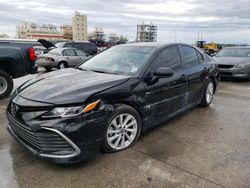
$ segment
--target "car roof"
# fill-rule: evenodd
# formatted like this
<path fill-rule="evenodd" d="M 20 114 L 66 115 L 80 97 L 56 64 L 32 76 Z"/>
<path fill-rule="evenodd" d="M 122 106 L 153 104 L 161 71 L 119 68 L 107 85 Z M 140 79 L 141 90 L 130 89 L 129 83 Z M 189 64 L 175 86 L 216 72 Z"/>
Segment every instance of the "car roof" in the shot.
<path fill-rule="evenodd" d="M 135 46 L 140 47 L 154 47 L 156 49 L 160 49 L 173 45 L 184 45 L 192 47 L 197 49 L 196 47 L 189 44 L 183 43 L 171 43 L 155 42 L 141 42 L 137 43 L 132 43 L 117 45 L 120 46 L 133 46 L 137 47 Z"/>
<path fill-rule="evenodd" d="M 50 51 L 54 51 L 61 52 L 64 50 L 70 49 L 73 50 L 78 50 L 78 49 L 70 47 L 63 47 L 61 48 L 55 48 Z"/>
<path fill-rule="evenodd" d="M 61 43 L 65 43 L 63 44 L 70 43 L 91 43 L 93 42 L 85 41 L 69 41 L 65 42 L 59 42 L 56 44 Z"/>

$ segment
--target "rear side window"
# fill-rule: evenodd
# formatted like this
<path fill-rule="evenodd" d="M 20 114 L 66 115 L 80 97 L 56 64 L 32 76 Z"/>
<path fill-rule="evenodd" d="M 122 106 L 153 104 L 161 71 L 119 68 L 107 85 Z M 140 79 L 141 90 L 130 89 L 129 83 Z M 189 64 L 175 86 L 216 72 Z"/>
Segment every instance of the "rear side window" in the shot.
<path fill-rule="evenodd" d="M 74 43 L 74 48 L 80 49 L 84 49 L 83 44 L 81 43 Z"/>
<path fill-rule="evenodd" d="M 189 68 L 194 66 L 198 64 L 199 64 L 199 63 L 196 51 L 194 48 L 186 46 L 180 46 L 180 51 L 182 59 L 183 67 L 185 68 Z"/>
<path fill-rule="evenodd" d="M 177 46 L 173 46 L 175 47 L 169 47 L 165 49 L 159 54 L 154 62 L 153 66 L 153 70 L 158 69 L 156 68 L 162 67 L 171 68 L 176 71 L 180 69 L 180 58 L 179 51 Z"/>
<path fill-rule="evenodd" d="M 200 52 L 198 50 L 197 53 L 199 63 L 202 63 L 204 59 Z"/>

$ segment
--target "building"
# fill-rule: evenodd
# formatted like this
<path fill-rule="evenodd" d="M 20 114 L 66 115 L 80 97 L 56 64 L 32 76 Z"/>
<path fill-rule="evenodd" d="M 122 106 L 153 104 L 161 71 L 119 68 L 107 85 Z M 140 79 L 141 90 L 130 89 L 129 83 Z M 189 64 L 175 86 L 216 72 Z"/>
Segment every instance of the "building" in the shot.
<path fill-rule="evenodd" d="M 101 41 L 105 41 L 106 36 L 105 38 L 105 32 L 104 34 L 103 28 L 99 27 L 96 27 L 94 31 L 90 33 L 89 34 L 89 40 Z"/>
<path fill-rule="evenodd" d="M 112 41 L 118 41 L 119 40 L 119 36 L 115 33 L 110 33 L 108 39 L 108 41 L 114 42 Z"/>
<path fill-rule="evenodd" d="M 139 42 L 156 42 L 157 38 L 157 26 L 156 26 L 151 23 L 152 24 L 147 24 L 141 23 L 143 24 L 138 24 L 137 27 L 137 34 L 136 41 Z"/>
<path fill-rule="evenodd" d="M 60 25 L 60 30 L 63 35 L 63 38 L 68 40 L 72 40 L 73 39 L 73 35 L 72 26 L 70 25 L 62 25 L 61 27 Z"/>
<path fill-rule="evenodd" d="M 75 15 L 72 19 L 72 26 L 73 36 L 73 40 L 77 41 L 81 40 L 79 41 L 86 40 L 84 41 L 88 40 L 88 36 L 87 23 L 87 15 L 82 15 L 78 12 L 76 11 Z"/>
<path fill-rule="evenodd" d="M 36 39 L 55 40 L 62 40 L 63 38 L 63 34 L 58 31 L 57 26 L 50 24 L 43 24 L 41 25 L 34 23 L 23 22 L 16 28 L 17 38 L 22 39 Z"/>

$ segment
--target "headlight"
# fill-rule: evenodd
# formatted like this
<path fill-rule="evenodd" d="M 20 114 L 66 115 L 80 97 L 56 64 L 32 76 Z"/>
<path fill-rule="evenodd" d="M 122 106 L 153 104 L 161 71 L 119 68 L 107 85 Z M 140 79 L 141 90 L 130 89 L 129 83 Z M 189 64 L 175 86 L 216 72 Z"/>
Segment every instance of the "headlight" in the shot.
<path fill-rule="evenodd" d="M 68 107 L 57 107 L 53 109 L 44 115 L 42 116 L 46 118 L 61 117 L 70 117 L 79 115 L 83 113 L 87 113 L 92 111 L 93 110 L 97 107 L 99 106 L 100 100 L 98 100 L 94 102 L 89 104 L 85 107 L 84 106 Z"/>
<path fill-rule="evenodd" d="M 245 63 L 247 64 L 238 64 L 237 63 L 236 68 L 241 68 L 250 67 L 250 63 Z"/>

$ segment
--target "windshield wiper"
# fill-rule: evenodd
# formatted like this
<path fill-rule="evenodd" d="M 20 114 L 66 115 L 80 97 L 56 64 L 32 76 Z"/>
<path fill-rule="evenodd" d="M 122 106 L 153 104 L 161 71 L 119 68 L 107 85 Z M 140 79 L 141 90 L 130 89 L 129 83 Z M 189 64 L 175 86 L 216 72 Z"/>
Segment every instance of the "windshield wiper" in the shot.
<path fill-rule="evenodd" d="M 75 68 L 80 70 L 87 71 L 87 70 L 79 67 L 75 67 Z"/>
<path fill-rule="evenodd" d="M 117 74 L 115 73 L 109 72 L 98 70 L 89 70 L 91 71 L 99 73 L 110 74 Z"/>

